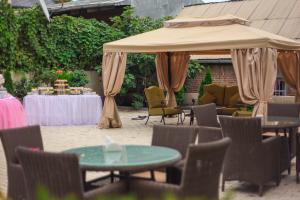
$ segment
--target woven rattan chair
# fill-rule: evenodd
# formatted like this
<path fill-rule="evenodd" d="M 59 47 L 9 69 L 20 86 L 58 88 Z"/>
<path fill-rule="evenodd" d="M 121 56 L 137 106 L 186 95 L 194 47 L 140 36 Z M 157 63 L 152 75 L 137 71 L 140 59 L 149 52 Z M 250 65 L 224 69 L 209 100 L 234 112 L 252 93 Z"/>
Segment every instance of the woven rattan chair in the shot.
<path fill-rule="evenodd" d="M 280 180 L 280 172 L 279 167 L 280 163 L 280 154 L 279 150 L 280 146 L 280 141 L 279 137 L 273 137 L 263 140 L 262 141 L 261 118 L 247 118 L 229 117 L 221 116 L 220 120 L 222 131 L 225 137 L 229 137 L 232 139 L 232 143 L 228 151 L 225 159 L 224 166 L 222 186 L 222 190 L 224 191 L 225 185 L 225 181 L 237 180 L 250 182 L 259 186 L 259 195 L 261 196 L 263 192 L 263 187 L 265 183 L 274 180 L 278 185 Z"/>
<path fill-rule="evenodd" d="M 288 170 L 288 174 L 290 174 L 291 168 L 291 160 L 290 155 L 294 156 L 295 155 L 296 145 L 296 134 L 298 131 L 297 129 L 293 129 L 294 134 L 288 137 L 287 136 L 287 130 L 283 129 L 285 130 L 281 130 L 284 132 L 284 136 L 280 136 L 281 142 L 280 154 L 281 158 L 281 172 L 285 170 Z M 299 104 L 293 104 L 273 103 L 268 103 L 268 107 L 267 112 L 268 116 L 286 117 L 290 117 L 299 118 L 300 106 Z M 275 131 L 273 130 L 264 130 L 267 131 Z"/>
<path fill-rule="evenodd" d="M 186 152 L 189 145 L 190 144 L 194 144 L 196 139 L 197 133 L 197 129 L 194 127 L 175 126 L 169 125 L 154 125 L 153 129 L 152 144 L 150 145 L 156 146 L 160 146 L 172 148 L 178 150 L 181 154 L 183 159 L 185 158 Z M 155 181 L 155 175 L 154 171 L 151 171 L 151 179 Z M 171 180 L 168 180 L 169 179 L 173 177 L 168 176 L 168 173 L 167 173 L 167 182 Z M 181 164 L 182 161 L 179 161 L 178 165 L 182 165 Z"/>
<path fill-rule="evenodd" d="M 218 127 L 220 127 L 219 122 L 218 124 L 217 117 L 216 105 L 215 103 L 211 103 L 209 104 L 201 105 L 193 107 L 194 116 L 196 117 L 198 127 L 199 126 Z"/>
<path fill-rule="evenodd" d="M 203 143 L 216 141 L 222 139 L 223 137 L 221 128 L 209 127 L 202 127 L 200 126 L 196 128 L 196 129 L 198 137 L 197 143 L 199 144 Z M 182 172 L 184 164 L 184 160 L 183 160 L 173 167 L 171 167 L 167 168 L 167 182 L 170 183 L 179 185 L 181 182 Z"/>
<path fill-rule="evenodd" d="M 199 145 L 201 143 L 210 142 L 222 139 L 223 137 L 222 130 L 221 128 L 213 127 L 199 126 L 198 129 L 198 141 Z"/>
<path fill-rule="evenodd" d="M 106 185 L 101 188 L 97 189 L 87 192 L 83 193 L 83 187 L 81 175 L 81 171 L 79 165 L 79 159 L 77 155 L 73 154 L 55 153 L 51 153 L 39 151 L 33 151 L 30 149 L 22 147 L 17 147 L 17 153 L 24 172 L 25 182 L 27 191 L 28 199 L 33 200 L 38 200 L 36 195 L 39 187 L 44 187 L 48 190 L 49 194 L 55 198 L 61 199 L 69 195 L 75 196 L 77 200 L 86 199 L 94 199 L 99 196 L 116 195 L 120 194 L 125 193 L 127 188 L 125 183 L 121 182 Z"/>
<path fill-rule="evenodd" d="M 218 199 L 219 183 L 220 174 L 222 167 L 224 157 L 227 149 L 230 143 L 230 138 L 226 138 L 221 140 L 209 143 L 204 143 L 196 145 L 190 145 L 187 152 L 186 161 L 183 170 L 182 181 L 180 185 L 176 185 L 163 183 L 159 183 L 150 181 L 137 180 L 131 181 L 129 187 L 131 192 L 137 195 L 138 199 L 147 199 L 151 198 L 160 199 L 167 193 L 171 193 L 182 198 L 193 198 L 197 199 L 203 197 L 206 199 L 211 199 L 215 200 Z"/>
<path fill-rule="evenodd" d="M 300 167 L 300 133 L 297 133 L 296 142 L 297 142 L 296 147 L 297 147 L 296 150 L 296 171 L 297 183 L 299 183 L 299 179 Z"/>
<path fill-rule="evenodd" d="M 4 130 L 0 130 L 0 135 L 4 150 L 6 158 L 7 164 L 8 184 L 8 188 L 7 197 L 13 200 L 26 199 L 26 192 L 24 180 L 23 175 L 23 171 L 21 165 L 20 165 L 15 152 L 17 146 L 22 146 L 29 147 L 38 149 L 43 150 L 43 146 L 41 134 L 39 126 L 29 126 L 29 127 L 10 129 Z"/>

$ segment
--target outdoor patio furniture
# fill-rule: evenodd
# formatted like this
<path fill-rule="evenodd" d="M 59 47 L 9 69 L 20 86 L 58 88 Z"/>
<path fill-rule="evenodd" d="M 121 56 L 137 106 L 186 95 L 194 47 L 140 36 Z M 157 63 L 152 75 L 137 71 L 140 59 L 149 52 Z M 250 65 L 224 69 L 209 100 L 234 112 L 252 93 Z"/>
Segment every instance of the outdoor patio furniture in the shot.
<path fill-rule="evenodd" d="M 115 172 L 121 172 L 121 175 L 114 174 L 115 177 L 127 178 L 131 178 L 131 174 L 142 171 L 149 171 L 159 169 L 163 169 L 167 167 L 172 166 L 180 160 L 181 160 L 181 156 L 180 152 L 174 149 L 159 146 L 137 145 L 123 145 L 122 150 L 118 151 L 107 151 L 105 146 L 100 145 L 98 146 L 92 146 L 75 148 L 64 151 L 66 153 L 74 153 L 80 156 L 80 163 L 81 169 L 88 171 Z"/>
<path fill-rule="evenodd" d="M 23 171 L 15 152 L 17 146 L 23 146 L 31 148 L 43 150 L 43 144 L 40 130 L 40 126 L 27 126 L 29 127 L 18 128 L 12 129 L 0 130 L 0 136 L 2 143 L 6 159 L 7 165 L 8 185 L 7 190 L 8 188 L 7 197 L 13 200 L 17 200 L 26 199 L 26 191 L 25 187 Z"/>
<path fill-rule="evenodd" d="M 215 141 L 222 139 L 223 137 L 222 129 L 221 128 L 213 127 L 199 126 L 198 129 L 198 144 Z"/>
<path fill-rule="evenodd" d="M 216 127 L 220 127 L 220 126 L 217 119 L 216 105 L 215 103 L 212 103 L 208 104 L 196 106 L 193 107 L 193 111 L 197 121 L 197 125 L 200 126 Z"/>
<path fill-rule="evenodd" d="M 296 143 L 297 141 L 296 146 L 296 177 L 297 183 L 299 183 L 299 179 L 300 167 L 300 135 L 299 135 L 300 133 L 297 133 L 296 138 Z"/>
<path fill-rule="evenodd" d="M 295 156 L 296 144 L 296 133 L 298 132 L 298 128 L 299 127 L 296 126 L 292 127 L 285 127 L 287 128 L 282 127 L 282 129 L 278 128 L 273 129 L 271 128 L 263 130 L 268 132 L 272 131 L 274 132 L 275 131 L 277 135 L 278 135 L 280 131 L 284 131 L 284 135 L 280 137 L 281 139 L 281 171 L 288 169 L 288 174 L 290 174 L 291 168 L 291 159 Z M 300 109 L 300 105 L 294 103 L 290 104 L 282 103 L 268 103 L 268 108 L 267 110 L 268 118 L 272 119 L 272 118 L 284 120 L 284 117 L 287 117 L 286 121 L 290 121 L 291 124 L 294 121 L 298 121 L 299 117 Z M 292 119 L 288 120 L 289 117 L 295 119 Z M 287 133 L 289 133 L 288 137 L 287 138 Z"/>
<path fill-rule="evenodd" d="M 171 193 L 182 198 L 194 198 L 205 197 L 206 199 L 217 200 L 219 196 L 219 180 L 225 154 L 227 149 L 230 144 L 230 138 L 226 138 L 221 140 L 213 142 L 207 143 L 198 144 L 198 145 L 191 144 L 188 149 L 182 177 L 182 181 L 180 185 L 176 185 L 164 183 L 159 183 L 151 181 L 139 180 L 135 180 L 131 181 L 129 187 L 131 192 L 137 195 L 138 199 L 147 199 L 151 198 L 156 199 L 163 199 L 163 195 L 167 193 Z"/>
<path fill-rule="evenodd" d="M 199 106 L 200 105 L 212 103 L 216 103 L 217 106 L 220 107 L 217 111 L 218 115 L 232 115 L 235 111 L 239 110 L 239 105 L 241 101 L 239 94 L 238 87 L 236 86 L 225 86 L 217 84 L 210 84 L 204 86 L 204 95 L 198 99 Z"/>
<path fill-rule="evenodd" d="M 280 139 L 277 137 L 273 137 L 263 140 L 262 137 L 262 123 L 260 118 L 241 118 L 237 117 L 221 116 L 220 121 L 224 136 L 232 139 L 232 143 L 227 153 L 224 164 L 222 186 L 223 192 L 225 188 L 225 181 L 233 181 L 231 180 L 246 181 L 255 184 L 259 186 L 259 195 L 262 196 L 264 184 L 270 181 L 275 181 L 278 186 L 280 179 Z"/>
<path fill-rule="evenodd" d="M 125 182 L 120 182 L 106 185 L 101 188 L 88 192 L 83 192 L 83 187 L 80 167 L 79 166 L 79 156 L 74 154 L 53 153 L 38 151 L 33 151 L 32 149 L 21 147 L 17 147 L 17 154 L 24 171 L 25 181 L 28 197 L 31 200 L 38 200 L 36 193 L 41 186 L 46 188 L 51 196 L 60 199 L 64 198 L 68 195 L 74 195 L 75 198 L 79 200 L 84 199 L 95 199 L 96 197 L 114 195 L 125 193 L 127 188 Z"/>
<path fill-rule="evenodd" d="M 198 137 L 197 138 L 197 143 L 199 144 L 203 143 L 216 141 L 222 139 L 223 137 L 221 128 L 199 126 L 196 128 Z M 181 182 L 182 172 L 185 160 L 183 158 L 183 160 L 176 164 L 175 166 L 167 168 L 167 182 L 170 183 L 179 185 Z"/>
<path fill-rule="evenodd" d="M 155 125 L 153 128 L 152 145 L 155 146 L 160 146 L 167 147 L 178 150 L 181 154 L 182 156 L 182 160 L 174 166 L 176 167 L 176 165 L 181 165 L 181 164 L 185 158 L 186 154 L 189 144 L 195 144 L 197 134 L 197 130 L 195 127 L 171 126 L 167 126 Z M 170 174 L 167 172 L 172 171 L 173 167 L 169 167 L 166 169 L 167 175 L 167 182 L 173 182 L 174 177 Z M 155 179 L 154 172 L 151 172 L 151 177 L 154 181 Z"/>
<path fill-rule="evenodd" d="M 148 120 L 149 120 L 150 116 L 160 116 L 162 117 L 161 121 L 165 124 L 165 117 L 168 115 L 177 115 L 178 117 L 178 124 L 181 119 L 181 123 L 183 123 L 181 113 L 182 115 L 182 109 L 178 107 L 167 107 L 165 101 L 166 97 L 165 99 L 164 91 L 158 87 L 156 86 L 150 86 L 149 88 L 145 88 L 144 92 L 146 97 L 148 108 L 148 116 L 147 120 L 145 124 L 147 124 Z"/>

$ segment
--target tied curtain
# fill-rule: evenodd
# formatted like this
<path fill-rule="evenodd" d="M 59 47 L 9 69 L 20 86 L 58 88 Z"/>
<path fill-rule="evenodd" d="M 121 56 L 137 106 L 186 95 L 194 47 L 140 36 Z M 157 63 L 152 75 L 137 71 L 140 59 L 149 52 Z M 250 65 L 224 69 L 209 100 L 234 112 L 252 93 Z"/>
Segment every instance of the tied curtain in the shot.
<path fill-rule="evenodd" d="M 162 53 L 158 53 L 156 57 L 156 65 L 157 77 L 160 88 L 164 89 L 167 93 L 166 99 L 166 103 L 168 107 L 176 107 L 177 105 L 175 94 L 174 92 L 177 92 L 182 88 L 186 78 L 189 64 L 190 57 L 189 53 L 185 52 L 165 53 L 166 52 Z"/>
<path fill-rule="evenodd" d="M 284 52 L 280 52 L 278 56 L 278 66 L 282 74 L 284 79 L 289 86 L 296 90 L 296 102 L 299 103 L 300 103 L 300 52 L 290 51 L 286 51 Z"/>
<path fill-rule="evenodd" d="M 254 105 L 253 116 L 260 115 L 266 115 L 267 111 L 267 103 L 271 98 L 273 94 L 277 73 L 277 50 L 272 48 L 254 48 L 252 49 L 235 49 L 231 51 L 232 60 L 235 73 L 236 74 L 239 91 L 240 96 L 242 101 L 247 104 Z"/>
<path fill-rule="evenodd" d="M 121 88 L 123 81 L 125 73 L 126 66 L 127 54 L 119 52 L 105 52 L 103 56 L 102 67 L 103 91 L 104 89 L 105 100 L 101 119 L 99 123 L 99 128 L 118 128 L 122 127 L 122 125 L 118 112 L 115 100 L 114 101 L 114 96 L 118 94 Z"/>

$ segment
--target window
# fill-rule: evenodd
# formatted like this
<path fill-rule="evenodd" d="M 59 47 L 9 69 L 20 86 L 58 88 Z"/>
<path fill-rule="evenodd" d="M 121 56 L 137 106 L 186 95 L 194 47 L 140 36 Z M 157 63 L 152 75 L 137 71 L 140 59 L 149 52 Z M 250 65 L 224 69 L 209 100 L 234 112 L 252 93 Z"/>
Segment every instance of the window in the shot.
<path fill-rule="evenodd" d="M 284 78 L 278 77 L 277 78 L 275 83 L 274 94 L 276 96 L 286 96 L 287 92 L 287 89 L 286 84 L 283 79 Z"/>

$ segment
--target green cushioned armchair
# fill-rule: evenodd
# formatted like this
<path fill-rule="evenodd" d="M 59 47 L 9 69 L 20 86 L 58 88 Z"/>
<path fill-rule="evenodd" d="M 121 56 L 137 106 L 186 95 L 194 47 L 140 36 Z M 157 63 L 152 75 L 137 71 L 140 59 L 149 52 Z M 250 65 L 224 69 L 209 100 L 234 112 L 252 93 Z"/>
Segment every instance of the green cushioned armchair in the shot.
<path fill-rule="evenodd" d="M 161 122 L 162 121 L 165 125 L 165 116 L 170 115 L 178 115 L 178 123 L 180 118 L 182 124 L 182 120 L 181 116 L 182 112 L 182 109 L 177 107 L 167 107 L 165 102 L 165 98 L 164 91 L 158 87 L 156 86 L 150 86 L 149 88 L 145 88 L 144 92 L 146 97 L 148 108 L 148 116 L 147 120 L 145 124 L 147 124 L 148 120 L 149 120 L 150 116 L 162 116 Z"/>
<path fill-rule="evenodd" d="M 239 110 L 242 104 L 242 102 L 239 95 L 238 88 L 237 86 L 226 86 L 215 84 L 204 85 L 204 95 L 198 99 L 198 102 L 201 106 L 202 104 L 215 103 L 219 107 L 217 110 L 217 114 L 220 115 L 231 115 L 235 112 Z"/>

